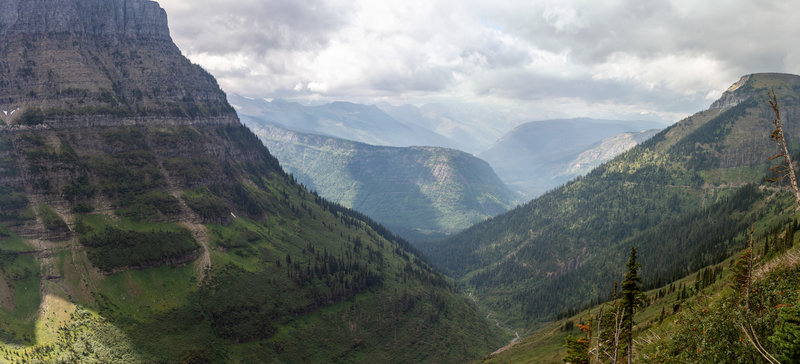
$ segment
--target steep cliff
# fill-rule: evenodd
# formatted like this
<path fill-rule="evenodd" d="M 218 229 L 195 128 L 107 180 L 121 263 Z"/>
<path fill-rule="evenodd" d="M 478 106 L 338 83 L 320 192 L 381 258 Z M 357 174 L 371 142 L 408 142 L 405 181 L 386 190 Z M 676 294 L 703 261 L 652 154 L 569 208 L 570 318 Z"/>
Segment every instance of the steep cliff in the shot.
<path fill-rule="evenodd" d="M 0 4 L 0 111 L 17 111 L 12 115 L 2 115 L 7 123 L 36 124 L 56 116 L 83 115 L 113 115 L 123 117 L 153 115 L 174 117 L 233 116 L 233 111 L 213 77 L 184 58 L 170 38 L 166 14 L 155 2 L 128 0 L 98 0 L 32 1 L 10 0 Z"/>

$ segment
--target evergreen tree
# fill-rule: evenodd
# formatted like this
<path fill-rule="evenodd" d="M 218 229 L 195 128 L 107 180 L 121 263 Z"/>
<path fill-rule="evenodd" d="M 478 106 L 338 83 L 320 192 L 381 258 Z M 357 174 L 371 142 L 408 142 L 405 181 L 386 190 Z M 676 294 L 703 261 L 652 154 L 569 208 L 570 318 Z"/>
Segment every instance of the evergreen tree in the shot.
<path fill-rule="evenodd" d="M 633 335 L 632 331 L 634 322 L 633 317 L 636 310 L 640 307 L 643 302 L 642 298 L 641 279 L 638 274 L 640 265 L 637 261 L 637 252 L 635 247 L 632 247 L 627 264 L 627 272 L 624 280 L 622 284 L 622 298 L 623 318 L 621 335 L 626 348 L 627 361 L 629 364 L 633 362 Z"/>
<path fill-rule="evenodd" d="M 567 350 L 567 354 L 563 359 L 564 363 L 577 364 L 589 364 L 589 359 L 588 354 L 589 344 L 588 340 L 584 337 L 577 339 L 570 334 L 567 336 L 565 346 Z"/>
<path fill-rule="evenodd" d="M 736 293 L 740 303 L 745 307 L 745 313 L 749 311 L 750 292 L 751 284 L 751 278 L 754 262 L 752 250 L 753 250 L 753 236 L 754 230 L 751 226 L 748 249 L 743 252 L 731 268 L 732 274 L 731 279 L 733 288 Z"/>

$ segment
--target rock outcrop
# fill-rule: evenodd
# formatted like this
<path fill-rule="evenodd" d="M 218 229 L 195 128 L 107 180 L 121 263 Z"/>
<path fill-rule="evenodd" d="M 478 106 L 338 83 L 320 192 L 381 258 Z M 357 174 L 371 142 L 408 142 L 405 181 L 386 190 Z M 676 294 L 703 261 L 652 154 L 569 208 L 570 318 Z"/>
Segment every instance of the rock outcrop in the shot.
<path fill-rule="evenodd" d="M 6 124 L 35 124 L 48 117 L 70 115 L 104 115 L 125 116 L 166 115 L 193 118 L 235 114 L 212 76 L 186 59 L 170 38 L 166 15 L 156 2 L 145 0 L 92 0 L 84 1 L 4 0 L 0 6 L 0 112 L 18 110 L 14 115 L 1 114 Z"/>

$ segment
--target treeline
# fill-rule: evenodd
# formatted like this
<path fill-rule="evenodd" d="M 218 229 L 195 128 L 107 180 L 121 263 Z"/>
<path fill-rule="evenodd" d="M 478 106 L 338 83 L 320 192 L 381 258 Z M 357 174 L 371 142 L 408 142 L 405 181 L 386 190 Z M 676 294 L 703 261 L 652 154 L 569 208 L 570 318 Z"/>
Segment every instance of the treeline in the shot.
<path fill-rule="evenodd" d="M 180 227 L 175 231 L 157 231 L 141 232 L 121 229 L 111 226 L 106 226 L 100 231 L 92 232 L 92 228 L 79 221 L 75 230 L 83 233 L 79 240 L 81 244 L 89 248 L 88 256 L 93 265 L 104 271 L 108 272 L 121 268 L 134 268 L 180 262 L 199 247 L 189 230 Z"/>
<path fill-rule="evenodd" d="M 360 254 L 361 246 L 360 238 L 356 238 L 343 256 L 336 256 L 330 253 L 325 249 L 321 252 L 310 243 L 303 249 L 303 255 L 308 261 L 304 264 L 293 262 L 290 255 L 286 255 L 285 264 L 288 277 L 299 287 L 304 287 L 312 285 L 316 282 L 324 283 L 325 291 L 312 290 L 313 300 L 317 305 L 331 304 L 342 298 L 348 297 L 366 290 L 377 288 L 383 285 L 384 279 L 382 272 L 384 261 L 383 253 L 373 249 L 368 244 L 366 257 Z"/>

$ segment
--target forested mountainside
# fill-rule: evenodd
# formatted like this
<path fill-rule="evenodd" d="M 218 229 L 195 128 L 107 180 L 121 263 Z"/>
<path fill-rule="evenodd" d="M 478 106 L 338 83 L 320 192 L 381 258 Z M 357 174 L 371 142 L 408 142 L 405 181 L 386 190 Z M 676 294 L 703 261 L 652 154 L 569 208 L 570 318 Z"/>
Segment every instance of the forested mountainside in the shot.
<path fill-rule="evenodd" d="M 367 217 L 314 195 L 288 176 L 254 134 L 242 126 L 213 77 L 184 58 L 169 37 L 165 12 L 155 2 L 143 0 L 8 0 L 0 3 L 0 151 L 0 362 L 460 362 L 485 354 L 500 345 L 504 336 L 449 281 L 403 241 Z"/>
<path fill-rule="evenodd" d="M 392 147 L 376 146 L 318 135 L 300 133 L 270 125 L 249 123 L 249 125 L 281 163 L 282 167 L 299 181 L 325 198 L 364 213 L 402 236 L 415 241 L 437 238 L 462 230 L 484 219 L 509 210 L 519 197 L 504 185 L 486 162 L 461 151 L 434 147 Z"/>
<path fill-rule="evenodd" d="M 767 91 L 775 90 L 785 121 L 785 131 L 792 147 L 800 140 L 800 124 L 796 123 L 800 108 L 800 77 L 786 74 L 756 74 L 745 76 L 730 88 L 708 109 L 685 119 L 588 174 L 509 212 L 474 226 L 455 236 L 424 248 L 434 263 L 445 269 L 496 313 L 519 327 L 530 327 L 554 317 L 559 313 L 606 297 L 621 274 L 626 251 L 633 245 L 639 249 L 645 286 L 656 287 L 720 260 L 741 249 L 745 240 L 741 232 L 769 208 L 763 201 L 772 193 L 770 189 L 755 186 L 767 175 L 771 156 L 775 154 L 775 144 L 770 140 L 772 111 L 767 101 Z"/>
<path fill-rule="evenodd" d="M 640 142 L 652 136 L 663 127 L 660 123 L 648 121 L 607 120 L 587 118 L 544 120 L 525 123 L 516 127 L 508 132 L 488 149 L 477 155 L 491 164 L 502 180 L 512 188 L 525 194 L 529 200 L 563 184 L 576 177 L 585 174 L 598 165 L 631 148 Z"/>

